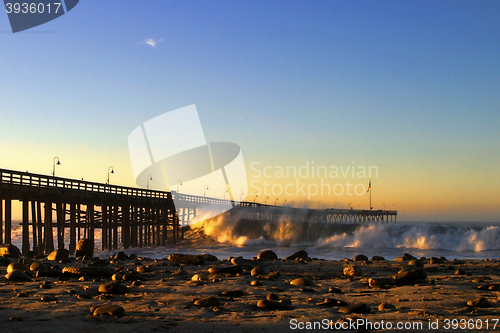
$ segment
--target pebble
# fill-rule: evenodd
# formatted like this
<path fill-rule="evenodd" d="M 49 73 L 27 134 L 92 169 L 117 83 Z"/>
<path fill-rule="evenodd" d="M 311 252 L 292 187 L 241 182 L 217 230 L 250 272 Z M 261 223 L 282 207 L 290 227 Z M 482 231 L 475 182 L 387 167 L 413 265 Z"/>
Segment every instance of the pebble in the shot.
<path fill-rule="evenodd" d="M 282 301 L 276 301 L 265 299 L 258 301 L 257 306 L 257 307 L 266 309 L 281 310 L 290 310 L 292 309 L 291 305 L 286 302 Z"/>
<path fill-rule="evenodd" d="M 278 300 L 279 298 L 277 294 L 273 293 L 269 293 L 267 296 L 267 300 Z"/>
<path fill-rule="evenodd" d="M 340 288 L 334 287 L 329 287 L 329 291 L 327 292 L 332 293 L 342 293 L 342 290 Z"/>
<path fill-rule="evenodd" d="M 254 267 L 251 271 L 251 276 L 257 276 L 263 274 L 267 274 L 268 272 L 268 270 L 263 268 L 262 266 L 256 266 L 258 267 Z"/>
<path fill-rule="evenodd" d="M 460 268 L 455 271 L 455 275 L 465 275 L 465 271 L 461 268 Z"/>
<path fill-rule="evenodd" d="M 491 306 L 487 299 L 483 297 L 467 301 L 467 306 L 472 307 L 489 307 Z"/>
<path fill-rule="evenodd" d="M 232 297 L 240 297 L 245 295 L 243 291 L 241 290 L 227 290 L 222 292 L 222 295 Z"/>
<path fill-rule="evenodd" d="M 270 250 L 263 250 L 258 254 L 257 259 L 264 260 L 277 260 L 278 258 L 275 252 L 274 252 Z"/>
<path fill-rule="evenodd" d="M 361 268 L 358 266 L 345 266 L 343 270 L 343 274 L 346 276 L 362 276 L 363 273 L 362 272 Z"/>
<path fill-rule="evenodd" d="M 92 312 L 94 316 L 109 315 L 118 318 L 122 317 L 125 313 L 125 311 L 123 307 L 115 305 L 109 304 L 98 307 L 91 307 L 91 312 Z"/>
<path fill-rule="evenodd" d="M 106 283 L 99 286 L 98 290 L 100 293 L 113 294 L 125 294 L 128 290 L 128 289 L 125 285 L 118 283 L 112 282 L 110 283 Z"/>
<path fill-rule="evenodd" d="M 196 306 L 203 307 L 207 307 L 220 306 L 220 303 L 218 298 L 214 296 L 209 296 L 211 297 L 202 298 L 195 301 L 194 304 Z"/>
<path fill-rule="evenodd" d="M 374 278 L 369 278 L 369 286 L 373 288 L 377 287 L 380 288 L 390 288 L 394 286 L 395 282 L 394 278 L 390 277 L 372 277 Z"/>
<path fill-rule="evenodd" d="M 357 303 L 355 304 L 350 305 L 343 307 L 342 307 L 337 311 L 340 313 L 344 313 L 349 314 L 353 313 L 362 314 L 366 314 L 370 313 L 370 309 L 369 306 L 364 303 Z"/>
<path fill-rule="evenodd" d="M 254 267 L 258 265 L 259 264 L 257 261 L 253 260 L 244 259 L 244 258 L 240 256 L 231 259 L 231 263 L 234 265 L 250 267 Z"/>
<path fill-rule="evenodd" d="M 378 310 L 380 311 L 387 310 L 392 310 L 396 308 L 394 305 L 387 303 L 382 303 L 378 306 Z"/>
<path fill-rule="evenodd" d="M 264 284 L 260 281 L 256 280 L 252 281 L 251 280 L 251 285 L 254 286 L 261 286 Z"/>
<path fill-rule="evenodd" d="M 347 306 L 348 304 L 348 303 L 342 300 L 326 298 L 323 302 L 316 303 L 317 306 L 325 306 L 329 307 L 338 306 Z"/>
<path fill-rule="evenodd" d="M 208 269 L 208 273 L 211 274 L 227 274 L 234 275 L 239 274 L 243 272 L 243 268 L 240 266 L 236 265 L 233 265 L 229 266 L 215 266 Z"/>
<path fill-rule="evenodd" d="M 299 278 L 292 280 L 290 283 L 290 285 L 299 286 L 314 286 L 314 284 L 311 280 L 304 278 Z"/>
<path fill-rule="evenodd" d="M 41 301 L 48 302 L 56 301 L 57 300 L 55 296 L 51 295 L 45 295 L 41 297 Z"/>
<path fill-rule="evenodd" d="M 194 274 L 196 275 L 192 276 L 191 281 L 204 281 L 208 280 L 208 275 L 204 274 Z"/>

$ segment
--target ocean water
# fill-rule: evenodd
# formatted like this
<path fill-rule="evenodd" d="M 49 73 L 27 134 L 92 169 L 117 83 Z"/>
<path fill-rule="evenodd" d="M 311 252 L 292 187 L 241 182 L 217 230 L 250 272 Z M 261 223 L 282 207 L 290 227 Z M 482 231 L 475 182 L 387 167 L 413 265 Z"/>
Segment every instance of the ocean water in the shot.
<path fill-rule="evenodd" d="M 184 241 L 177 245 L 171 245 L 164 247 L 157 247 L 126 249 L 127 254 L 134 253 L 152 258 L 163 258 L 174 252 L 195 254 L 202 253 L 210 253 L 222 259 L 232 256 L 255 257 L 262 249 L 271 249 L 283 258 L 299 250 L 306 250 L 310 256 L 330 260 L 338 260 L 352 257 L 357 254 L 363 254 L 369 257 L 376 255 L 382 256 L 388 259 L 393 259 L 407 252 L 417 257 L 443 256 L 449 259 L 498 259 L 500 255 L 500 223 L 472 222 L 408 222 L 384 223 L 376 222 L 359 224 L 347 223 L 340 224 L 326 223 L 298 223 L 285 220 L 273 221 L 260 221 L 228 220 L 221 217 L 203 222 L 203 229 L 197 229 L 197 233 L 203 236 L 195 240 Z M 21 231 L 19 226 L 13 229 L 13 243 L 21 247 Z M 105 257 L 118 251 L 97 251 L 96 255 Z M 99 239 L 96 239 L 96 250 L 100 247 Z"/>

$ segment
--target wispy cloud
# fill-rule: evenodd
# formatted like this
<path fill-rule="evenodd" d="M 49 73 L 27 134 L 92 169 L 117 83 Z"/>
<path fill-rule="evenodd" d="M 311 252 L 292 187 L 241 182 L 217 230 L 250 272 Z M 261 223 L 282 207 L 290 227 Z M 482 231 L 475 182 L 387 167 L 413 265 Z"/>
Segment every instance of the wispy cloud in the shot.
<path fill-rule="evenodd" d="M 156 40 L 152 38 L 148 38 L 150 39 L 145 40 L 145 42 L 148 46 L 149 45 L 153 47 L 156 47 L 156 45 L 158 42 L 162 42 L 164 40 L 162 39 Z"/>

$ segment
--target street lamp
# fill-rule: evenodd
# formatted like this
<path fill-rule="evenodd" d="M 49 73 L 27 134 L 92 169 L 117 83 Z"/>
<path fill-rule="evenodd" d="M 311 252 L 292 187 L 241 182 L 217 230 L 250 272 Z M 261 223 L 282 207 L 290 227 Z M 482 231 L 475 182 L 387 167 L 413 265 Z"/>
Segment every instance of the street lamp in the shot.
<path fill-rule="evenodd" d="M 255 194 L 254 194 L 254 204 L 256 201 L 256 197 L 259 195 Z"/>
<path fill-rule="evenodd" d="M 285 197 L 283 204 L 284 207 L 286 203 L 286 199 Z"/>
<path fill-rule="evenodd" d="M 265 198 L 265 206 L 267 203 L 267 199 L 270 197 L 266 195 Z"/>
<path fill-rule="evenodd" d="M 228 193 L 228 191 L 226 188 L 224 191 L 224 201 L 225 199 L 226 193 Z"/>
<path fill-rule="evenodd" d="M 279 199 L 280 198 L 276 198 L 275 203 L 275 207 L 277 203 L 277 202 Z"/>
<path fill-rule="evenodd" d="M 107 180 L 107 184 L 110 184 L 110 173 L 113 174 L 114 174 L 114 170 L 112 166 L 111 166 L 109 167 L 108 168 L 108 173 Z"/>
<path fill-rule="evenodd" d="M 240 203 L 242 200 L 242 196 L 244 193 L 245 192 L 241 192 L 240 195 Z"/>
<path fill-rule="evenodd" d="M 180 180 L 178 180 L 177 187 L 177 193 L 179 193 L 179 186 L 182 185 L 182 181 Z"/>
<path fill-rule="evenodd" d="M 56 158 L 55 156 L 53 164 L 53 169 L 52 176 L 55 176 L 55 173 L 56 165 L 60 165 L 61 163 L 60 164 L 60 160 L 57 156 Z M 56 162 L 57 159 L 57 164 Z"/>
<path fill-rule="evenodd" d="M 152 175 L 150 174 L 148 174 L 147 183 L 147 188 L 149 191 L 149 181 L 152 180 L 153 180 Z"/>
<path fill-rule="evenodd" d="M 206 190 L 209 190 L 209 188 L 206 184 L 204 187 L 204 196 L 206 196 Z"/>

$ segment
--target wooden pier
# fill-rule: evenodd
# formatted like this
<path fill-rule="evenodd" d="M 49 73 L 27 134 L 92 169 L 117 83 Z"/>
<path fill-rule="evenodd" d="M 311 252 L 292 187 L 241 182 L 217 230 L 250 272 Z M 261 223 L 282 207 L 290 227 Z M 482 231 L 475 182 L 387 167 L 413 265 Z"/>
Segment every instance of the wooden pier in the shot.
<path fill-rule="evenodd" d="M 266 205 L 248 202 L 242 202 L 236 206 L 231 201 L 214 198 L 120 186 L 0 169 L 0 243 L 12 243 L 12 200 L 19 200 L 22 205 L 22 252 L 49 253 L 55 249 L 54 240 L 58 249 L 67 248 L 71 254 L 75 253 L 77 241 L 81 239 L 96 240 L 96 232 L 100 232 L 102 250 L 133 247 L 164 246 L 169 242 L 175 243 L 179 238 L 183 238 L 183 227 L 187 226 L 197 215 L 197 211 L 200 206 L 212 205 L 234 207 L 223 214 L 229 217 L 236 217 L 248 220 L 278 220 L 284 217 L 291 221 L 304 222 L 347 223 L 358 223 L 376 221 L 396 221 L 397 212 L 384 210 L 311 209 Z M 69 238 L 69 244 L 64 243 Z"/>

